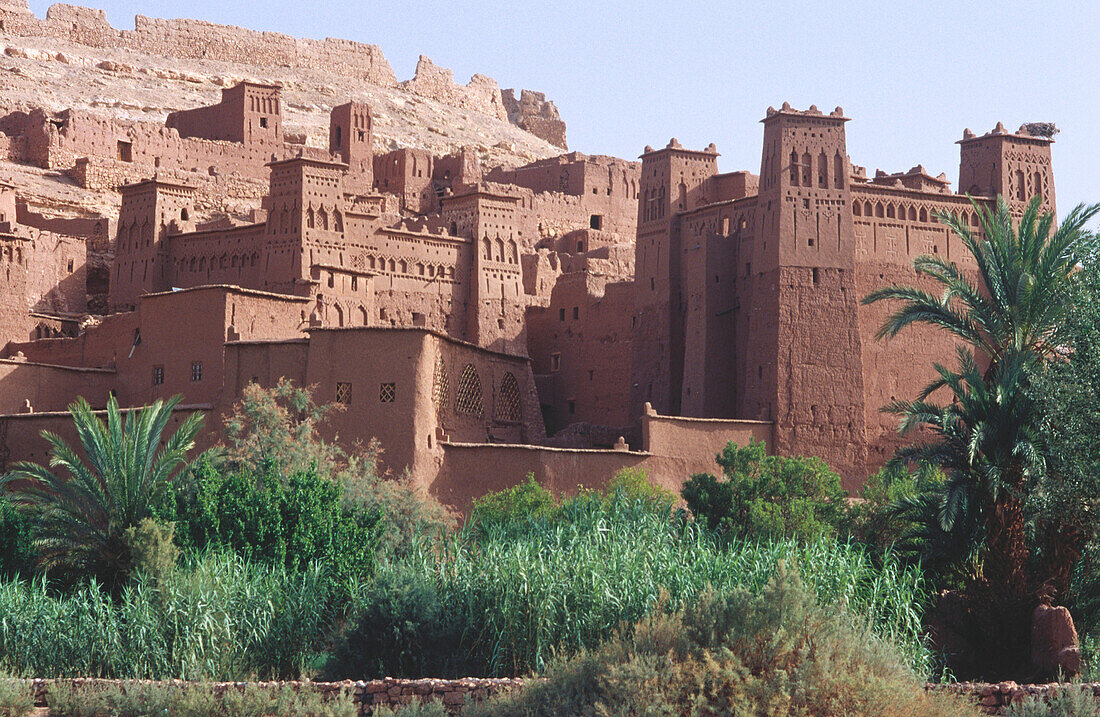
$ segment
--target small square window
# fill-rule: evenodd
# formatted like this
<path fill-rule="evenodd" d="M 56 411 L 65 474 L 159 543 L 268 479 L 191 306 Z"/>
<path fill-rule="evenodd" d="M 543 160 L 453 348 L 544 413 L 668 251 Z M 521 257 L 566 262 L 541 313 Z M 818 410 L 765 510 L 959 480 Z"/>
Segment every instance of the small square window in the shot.
<path fill-rule="evenodd" d="M 191 381 L 196 382 L 201 381 L 203 376 L 203 367 L 201 362 L 193 362 L 191 365 Z"/>
<path fill-rule="evenodd" d="M 390 383 L 380 383 L 379 400 L 383 403 L 391 403 L 395 401 L 395 383 L 390 382 Z"/>
<path fill-rule="evenodd" d="M 161 366 L 154 366 L 152 370 L 152 379 L 153 385 L 162 385 L 164 382 L 164 368 L 161 364 Z"/>
<path fill-rule="evenodd" d="M 551 371 L 560 371 L 561 353 L 553 353 L 551 356 Z"/>
<path fill-rule="evenodd" d="M 267 128 L 268 124 L 267 123 L 267 118 L 265 117 L 260 117 L 259 122 L 261 128 Z"/>
<path fill-rule="evenodd" d="M 337 404 L 350 405 L 352 398 L 352 384 L 349 382 L 337 382 L 336 387 L 336 393 L 335 400 Z"/>

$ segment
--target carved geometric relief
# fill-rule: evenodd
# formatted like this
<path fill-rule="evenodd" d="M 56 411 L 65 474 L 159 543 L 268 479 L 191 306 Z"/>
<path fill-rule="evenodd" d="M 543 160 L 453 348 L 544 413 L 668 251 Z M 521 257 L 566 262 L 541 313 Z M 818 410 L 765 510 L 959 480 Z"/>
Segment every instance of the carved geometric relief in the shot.
<path fill-rule="evenodd" d="M 506 372 L 502 381 L 495 410 L 497 420 L 508 422 L 520 422 L 522 414 L 518 382 L 512 372 Z"/>
<path fill-rule="evenodd" d="M 457 413 L 481 417 L 484 411 L 481 383 L 475 367 L 471 364 L 466 364 L 462 371 L 455 399 L 455 409 Z"/>

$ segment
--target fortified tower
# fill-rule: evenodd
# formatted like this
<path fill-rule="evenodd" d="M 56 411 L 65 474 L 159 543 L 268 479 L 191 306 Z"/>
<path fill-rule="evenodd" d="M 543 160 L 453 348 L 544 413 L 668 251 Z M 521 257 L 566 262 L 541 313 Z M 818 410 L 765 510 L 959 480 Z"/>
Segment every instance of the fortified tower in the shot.
<path fill-rule="evenodd" d="M 1025 124 L 1014 134 L 1007 131 L 999 121 L 993 131 L 979 137 L 967 128 L 960 142 L 960 191 L 976 196 L 993 197 L 1002 194 L 1014 212 L 1020 212 L 1034 196 L 1042 196 L 1042 210 L 1054 212 L 1056 208 L 1051 155 L 1052 140 L 1049 136 L 1032 135 Z"/>
<path fill-rule="evenodd" d="M 855 252 L 845 134 L 846 119 L 840 107 L 826 115 L 813 106 L 807 111 L 792 110 L 786 102 L 779 111 L 770 108 L 764 121 L 764 138 L 756 219 L 758 232 L 751 260 L 745 258 L 751 293 L 748 339 L 742 343 L 747 374 L 741 415 L 774 421 L 774 450 L 785 455 L 813 445 L 813 452 L 842 472 L 863 463 L 864 444 L 863 390 L 858 316 L 859 298 L 854 274 Z"/>
<path fill-rule="evenodd" d="M 370 192 L 373 186 L 373 116 L 369 105 L 357 102 L 350 102 L 334 108 L 330 116 L 329 150 L 349 166 L 349 191 Z"/>
<path fill-rule="evenodd" d="M 647 146 L 643 154 L 639 196 L 635 270 L 635 304 L 631 399 L 631 416 L 640 416 L 643 402 L 650 402 L 659 413 L 676 415 L 680 412 L 680 397 L 684 358 L 684 304 L 680 270 L 681 253 L 679 212 L 707 203 L 705 188 L 707 179 L 717 173 L 717 152 L 713 145 L 702 151 L 685 150 L 675 138 L 664 148 L 656 151 Z"/>
<path fill-rule="evenodd" d="M 343 177 L 346 171 L 346 164 L 297 157 L 270 163 L 271 174 L 265 242 L 266 255 L 263 260 L 270 290 L 299 294 L 306 293 L 312 265 L 316 263 L 339 263 L 338 256 L 330 256 L 340 245 L 336 235 L 344 232 L 343 197 Z"/>
<path fill-rule="evenodd" d="M 135 184 L 127 185 L 120 188 L 122 198 L 115 249 L 114 275 L 110 281 L 109 304 L 111 312 L 134 309 L 139 295 L 169 290 L 171 280 L 169 235 L 194 231 L 194 188 L 186 185 L 168 182 L 155 177 Z"/>

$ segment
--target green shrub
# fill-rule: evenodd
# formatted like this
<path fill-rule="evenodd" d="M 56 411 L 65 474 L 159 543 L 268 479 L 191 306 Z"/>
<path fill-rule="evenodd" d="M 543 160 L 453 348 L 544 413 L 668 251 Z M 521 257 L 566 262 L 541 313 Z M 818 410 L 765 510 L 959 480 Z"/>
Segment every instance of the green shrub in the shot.
<path fill-rule="evenodd" d="M 1100 717 L 1100 705 L 1089 686 L 1065 686 L 1054 690 L 1046 696 L 1031 696 L 1016 704 L 1010 706 L 1005 713 L 1006 717 Z"/>
<path fill-rule="evenodd" d="M 31 575 L 35 566 L 35 554 L 33 544 L 33 525 L 27 517 L 19 513 L 7 499 L 0 497 L 0 578 Z"/>
<path fill-rule="evenodd" d="M 669 614 L 659 606 L 630 632 L 620 631 L 604 645 L 552 663 L 545 682 L 531 681 L 518 691 L 466 709 L 474 717 L 495 717 L 507 715 L 870 715 L 888 717 L 895 715 L 974 716 L 976 712 L 947 697 L 926 694 L 916 676 L 892 647 L 873 635 L 862 618 L 821 606 L 794 573 L 781 568 L 762 590 L 735 589 L 724 593 L 707 588 L 684 607 Z"/>
<path fill-rule="evenodd" d="M 0 673 L 0 717 L 23 717 L 32 713 L 34 709 L 34 701 L 31 691 L 31 685 L 29 681 L 25 680 L 9 678 Z"/>
<path fill-rule="evenodd" d="M 373 713 L 374 717 L 448 717 L 449 713 L 442 703 L 436 700 L 414 702 L 397 707 L 392 707 L 388 705 L 383 705 Z"/>
<path fill-rule="evenodd" d="M 150 518 L 145 518 L 137 525 L 124 531 L 124 539 L 128 546 L 132 557 L 134 570 L 156 580 L 163 580 L 174 567 L 180 555 L 180 551 L 174 542 L 174 523 L 162 523 Z"/>
<path fill-rule="evenodd" d="M 819 458 L 767 456 L 765 443 L 752 440 L 748 446 L 740 447 L 730 441 L 715 459 L 723 469 L 724 481 L 710 474 L 696 474 L 682 487 L 682 495 L 694 515 L 722 533 L 733 537 L 767 539 L 786 538 L 812 539 L 835 536 L 844 518 L 846 493 L 841 489 L 839 477 Z"/>
<path fill-rule="evenodd" d="M 200 683 L 97 683 L 86 684 L 57 683 L 48 690 L 47 701 L 51 714 L 60 717 L 147 717 L 151 715 L 170 715 L 174 717 L 288 717 L 304 715 L 310 717 L 352 717 L 358 713 L 349 692 L 345 690 L 326 698 L 319 691 L 308 689 L 298 692 L 290 684 L 267 690 L 250 683 L 241 689 L 230 688 L 220 696 L 211 685 Z"/>
<path fill-rule="evenodd" d="M 905 466 L 890 464 L 871 475 L 860 490 L 857 500 L 848 507 L 845 529 L 852 539 L 869 546 L 881 549 L 900 543 L 910 536 L 916 526 L 905 514 L 897 511 L 896 507 L 900 501 L 913 498 L 943 483 L 944 479 L 942 471 L 928 464 L 921 463 L 912 471 Z"/>
<path fill-rule="evenodd" d="M 528 473 L 524 481 L 510 488 L 495 492 L 488 493 L 474 501 L 470 516 L 470 522 L 485 527 L 509 523 L 550 514 L 554 511 L 556 504 L 554 497 L 549 491 L 537 483 L 533 473 Z"/>
<path fill-rule="evenodd" d="M 176 541 L 187 551 L 199 553 L 213 549 L 229 549 L 249 560 L 263 561 L 283 566 L 292 571 L 299 571 L 319 560 L 340 581 L 356 581 L 372 572 L 381 526 L 380 514 L 359 509 L 344 502 L 342 487 L 313 469 L 291 475 L 284 480 L 272 464 L 258 472 L 245 471 L 224 472 L 206 455 L 196 462 L 189 481 L 181 481 L 174 487 L 162 518 L 176 522 Z"/>

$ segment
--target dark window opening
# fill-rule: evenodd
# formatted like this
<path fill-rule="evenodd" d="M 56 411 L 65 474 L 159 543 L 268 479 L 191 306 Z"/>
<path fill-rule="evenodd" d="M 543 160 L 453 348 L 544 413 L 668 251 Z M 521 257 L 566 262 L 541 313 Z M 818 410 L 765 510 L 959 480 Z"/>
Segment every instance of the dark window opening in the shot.
<path fill-rule="evenodd" d="M 267 123 L 267 118 L 265 117 L 260 117 L 259 122 L 261 128 L 267 128 L 268 124 Z"/>
<path fill-rule="evenodd" d="M 564 308 L 560 308 L 562 309 L 559 309 L 559 321 L 565 321 L 566 316 L 566 312 Z"/>
<path fill-rule="evenodd" d="M 573 307 L 572 316 L 574 320 L 580 319 L 579 318 L 579 307 Z"/>
<path fill-rule="evenodd" d="M 575 414 L 575 410 L 576 408 L 574 399 L 569 399 L 568 402 L 568 410 L 570 414 Z"/>
<path fill-rule="evenodd" d="M 819 272 L 818 268 L 812 268 L 812 281 L 815 286 L 819 283 Z"/>
<path fill-rule="evenodd" d="M 380 386 L 379 399 L 381 403 L 391 403 L 395 401 L 395 383 L 381 383 Z"/>
<path fill-rule="evenodd" d="M 602 230 L 602 215 L 590 215 L 590 228 L 596 230 Z"/>
<path fill-rule="evenodd" d="M 74 270 L 74 260 L 70 259 L 69 259 L 67 263 L 67 271 L 71 274 Z"/>
<path fill-rule="evenodd" d="M 125 162 L 132 162 L 132 142 L 119 140 L 117 143 L 117 160 Z"/>
<path fill-rule="evenodd" d="M 164 382 L 164 366 L 154 366 L 152 370 L 152 379 L 153 385 L 162 385 Z"/>
<path fill-rule="evenodd" d="M 196 382 L 201 381 L 203 376 L 203 366 L 201 362 L 193 362 L 191 365 L 191 381 Z"/>
<path fill-rule="evenodd" d="M 561 363 L 561 353 L 555 353 L 551 355 L 551 371 L 559 371 Z"/>
<path fill-rule="evenodd" d="M 349 405 L 352 399 L 352 384 L 349 382 L 337 382 L 336 387 L 335 401 L 340 404 Z"/>

